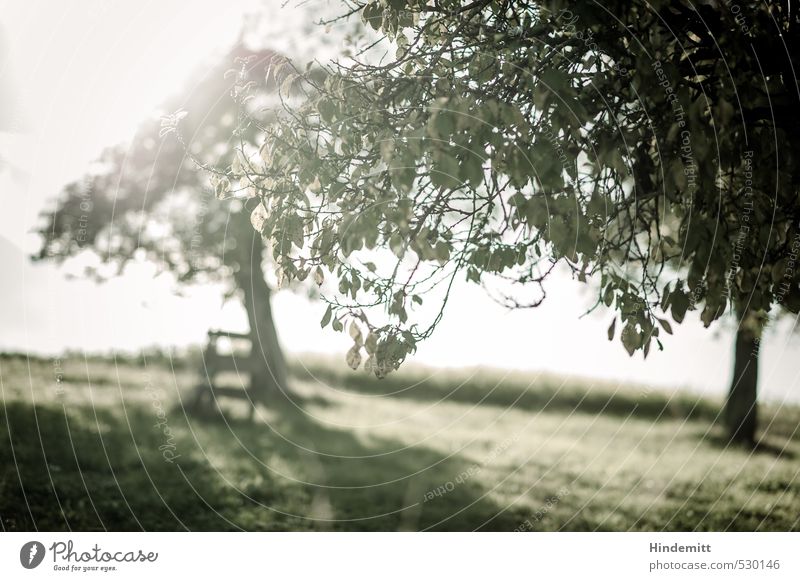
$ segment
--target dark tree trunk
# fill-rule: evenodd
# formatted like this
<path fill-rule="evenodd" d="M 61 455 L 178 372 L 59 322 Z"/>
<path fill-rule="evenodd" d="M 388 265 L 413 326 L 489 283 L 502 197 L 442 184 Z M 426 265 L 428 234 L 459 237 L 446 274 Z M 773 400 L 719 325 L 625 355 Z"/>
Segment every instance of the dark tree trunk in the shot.
<path fill-rule="evenodd" d="M 758 362 L 760 335 L 760 325 L 756 318 L 751 315 L 740 317 L 735 343 L 734 362 L 734 371 L 728 396 L 725 407 L 725 421 L 729 439 L 731 442 L 751 445 L 755 443 L 757 420 L 757 396 Z"/>
<path fill-rule="evenodd" d="M 264 247 L 259 234 L 253 230 L 248 223 L 243 231 L 244 235 L 238 237 L 237 251 L 241 253 L 239 268 L 235 275 L 237 286 L 244 292 L 243 300 L 249 322 L 252 347 L 250 364 L 251 374 L 251 388 L 256 396 L 265 400 L 270 394 L 285 393 L 287 388 L 287 376 L 285 359 L 279 341 L 272 314 L 271 303 L 271 290 L 265 279 L 262 263 Z"/>

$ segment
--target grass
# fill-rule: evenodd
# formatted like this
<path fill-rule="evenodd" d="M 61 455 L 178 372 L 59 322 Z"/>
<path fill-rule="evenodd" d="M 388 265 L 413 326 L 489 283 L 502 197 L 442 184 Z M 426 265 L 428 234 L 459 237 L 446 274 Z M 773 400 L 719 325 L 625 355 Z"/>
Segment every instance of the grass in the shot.
<path fill-rule="evenodd" d="M 411 367 L 380 382 L 338 363 L 309 357 L 295 364 L 292 395 L 261 408 L 250 422 L 243 402 L 223 402 L 224 413 L 203 417 L 188 415 L 183 406 L 198 378 L 189 365 L 147 361 L 72 358 L 57 362 L 8 355 L 0 357 L 2 408 L 0 415 L 0 521 L 3 530 L 577 530 L 800 530 L 800 409 L 764 407 L 762 444 L 756 451 L 724 447 L 716 417 L 721 403 L 688 395 L 609 385 L 567 383 L 558 378 L 475 370 L 440 371 Z"/>

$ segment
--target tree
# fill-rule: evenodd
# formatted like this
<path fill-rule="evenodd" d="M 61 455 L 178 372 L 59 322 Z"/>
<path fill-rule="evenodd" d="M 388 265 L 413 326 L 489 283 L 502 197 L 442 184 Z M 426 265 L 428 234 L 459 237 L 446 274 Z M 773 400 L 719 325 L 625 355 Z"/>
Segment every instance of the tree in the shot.
<path fill-rule="evenodd" d="M 121 273 L 130 262 L 145 259 L 172 273 L 179 284 L 200 284 L 215 281 L 227 283 L 229 295 L 240 294 L 248 318 L 253 347 L 249 366 L 255 393 L 264 396 L 271 391 L 286 389 L 286 366 L 273 320 L 270 302 L 272 291 L 263 273 L 264 245 L 249 223 L 249 214 L 253 204 L 241 201 L 223 202 L 207 187 L 208 178 L 186 154 L 210 167 L 230 165 L 229 142 L 231 129 L 238 124 L 239 108 L 228 94 L 246 84 L 262 101 L 270 99 L 275 87 L 263 75 L 264 68 L 281 56 L 269 50 L 256 51 L 239 44 L 214 66 L 201 69 L 187 84 L 185 93 L 164 103 L 165 111 L 181 111 L 164 119 L 145 122 L 131 143 L 107 149 L 87 177 L 65 187 L 54 209 L 46 214 L 40 233 L 43 240 L 38 258 L 62 261 L 89 251 L 102 261 L 103 267 L 91 267 L 89 273 L 99 279 Z M 183 142 L 160 139 L 179 119 L 188 139 Z M 255 131 L 241 130 L 236 138 L 240 146 L 255 137 Z"/>
<path fill-rule="evenodd" d="M 357 368 L 366 350 L 366 366 L 380 377 L 398 367 L 437 326 L 456 275 L 485 286 L 511 307 L 536 307 L 544 298 L 543 282 L 560 262 L 580 281 L 596 285 L 598 303 L 615 311 L 608 338 L 618 335 L 629 354 L 644 353 L 690 311 L 699 311 L 706 327 L 731 312 L 738 322 L 735 372 L 724 412 L 731 441 L 754 442 L 756 426 L 757 345 L 767 319 L 781 310 L 800 311 L 800 292 L 796 262 L 800 246 L 797 147 L 798 91 L 793 70 L 798 16 L 785 2 L 691 3 L 681 0 L 649 3 L 535 1 L 375 0 L 348 2 L 341 18 L 358 17 L 376 32 L 357 37 L 321 83 L 287 62 L 283 66 L 309 98 L 284 104 L 281 122 L 264 128 L 265 145 L 258 154 L 239 147 L 240 162 L 224 170 L 227 181 L 244 180 L 257 202 L 252 224 L 272 244 L 278 269 L 284 278 L 333 277 L 322 325 L 349 331 L 355 341 L 347 362 Z M 421 321 L 423 297 L 436 303 L 429 320 Z"/>

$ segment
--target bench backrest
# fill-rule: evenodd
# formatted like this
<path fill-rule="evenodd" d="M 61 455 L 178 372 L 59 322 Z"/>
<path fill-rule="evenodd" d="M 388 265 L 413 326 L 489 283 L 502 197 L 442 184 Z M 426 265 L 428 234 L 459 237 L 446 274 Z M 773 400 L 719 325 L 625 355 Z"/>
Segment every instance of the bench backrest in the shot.
<path fill-rule="evenodd" d="M 208 332 L 208 341 L 203 354 L 203 371 L 211 381 L 217 373 L 229 371 L 241 373 L 251 373 L 254 365 L 251 356 L 252 349 L 250 335 L 216 330 Z M 220 352 L 217 341 L 221 338 L 231 340 L 231 352 Z M 246 343 L 248 349 L 243 352 L 234 348 L 236 343 Z"/>

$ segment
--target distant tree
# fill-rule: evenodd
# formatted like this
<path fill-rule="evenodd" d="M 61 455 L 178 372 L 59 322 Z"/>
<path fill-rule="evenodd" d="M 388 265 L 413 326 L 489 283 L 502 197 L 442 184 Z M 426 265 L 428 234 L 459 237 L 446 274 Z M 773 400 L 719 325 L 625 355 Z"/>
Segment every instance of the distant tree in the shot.
<path fill-rule="evenodd" d="M 264 102 L 274 91 L 274 84 L 263 73 L 273 60 L 284 58 L 269 50 L 253 51 L 239 44 L 220 61 L 202 69 L 187 82 L 185 92 L 163 103 L 165 112 L 183 111 L 162 121 L 155 119 L 143 124 L 131 143 L 108 149 L 84 178 L 65 187 L 52 211 L 47 212 L 39 231 L 43 240 L 38 259 L 62 261 L 89 251 L 106 265 L 89 273 L 100 279 L 120 273 L 132 261 L 145 259 L 172 273 L 180 285 L 225 282 L 230 295 L 239 294 L 246 310 L 253 342 L 252 380 L 259 394 L 286 388 L 286 367 L 273 319 L 270 301 L 272 293 L 263 269 L 265 257 L 263 240 L 250 226 L 249 215 L 256 201 L 221 201 L 209 187 L 208 174 L 197 167 L 197 161 L 211 168 L 228 166 L 232 159 L 231 131 L 239 124 L 239 106 L 230 94 L 245 85 Z M 160 139 L 179 118 L 185 141 Z M 238 130 L 235 140 L 239 146 L 256 138 L 256 130 Z"/>
<path fill-rule="evenodd" d="M 731 312 L 738 322 L 734 375 L 724 414 L 731 441 L 755 441 L 758 343 L 768 317 L 781 310 L 800 311 L 797 260 L 800 243 L 798 88 L 793 63 L 798 55 L 798 12 L 787 2 L 604 2 L 453 0 L 347 1 L 341 18 L 359 17 L 379 35 L 356 37 L 341 62 L 331 64 L 324 83 L 309 77 L 290 63 L 282 65 L 311 98 L 285 104 L 282 122 L 264 128 L 267 146 L 259 156 L 240 148 L 241 161 L 226 170 L 227 181 L 245 180 L 260 203 L 253 212 L 253 225 L 273 244 L 278 267 L 286 279 L 333 276 L 338 293 L 329 291 L 322 325 L 349 330 L 355 342 L 347 361 L 356 368 L 365 349 L 368 367 L 380 377 L 398 367 L 437 326 L 456 275 L 486 286 L 509 307 L 536 307 L 544 298 L 543 282 L 560 262 L 598 289 L 597 303 L 616 311 L 607 335 L 619 335 L 628 354 L 645 353 L 691 311 L 698 310 L 706 327 Z M 423 298 L 438 302 L 428 323 L 419 321 Z"/>

